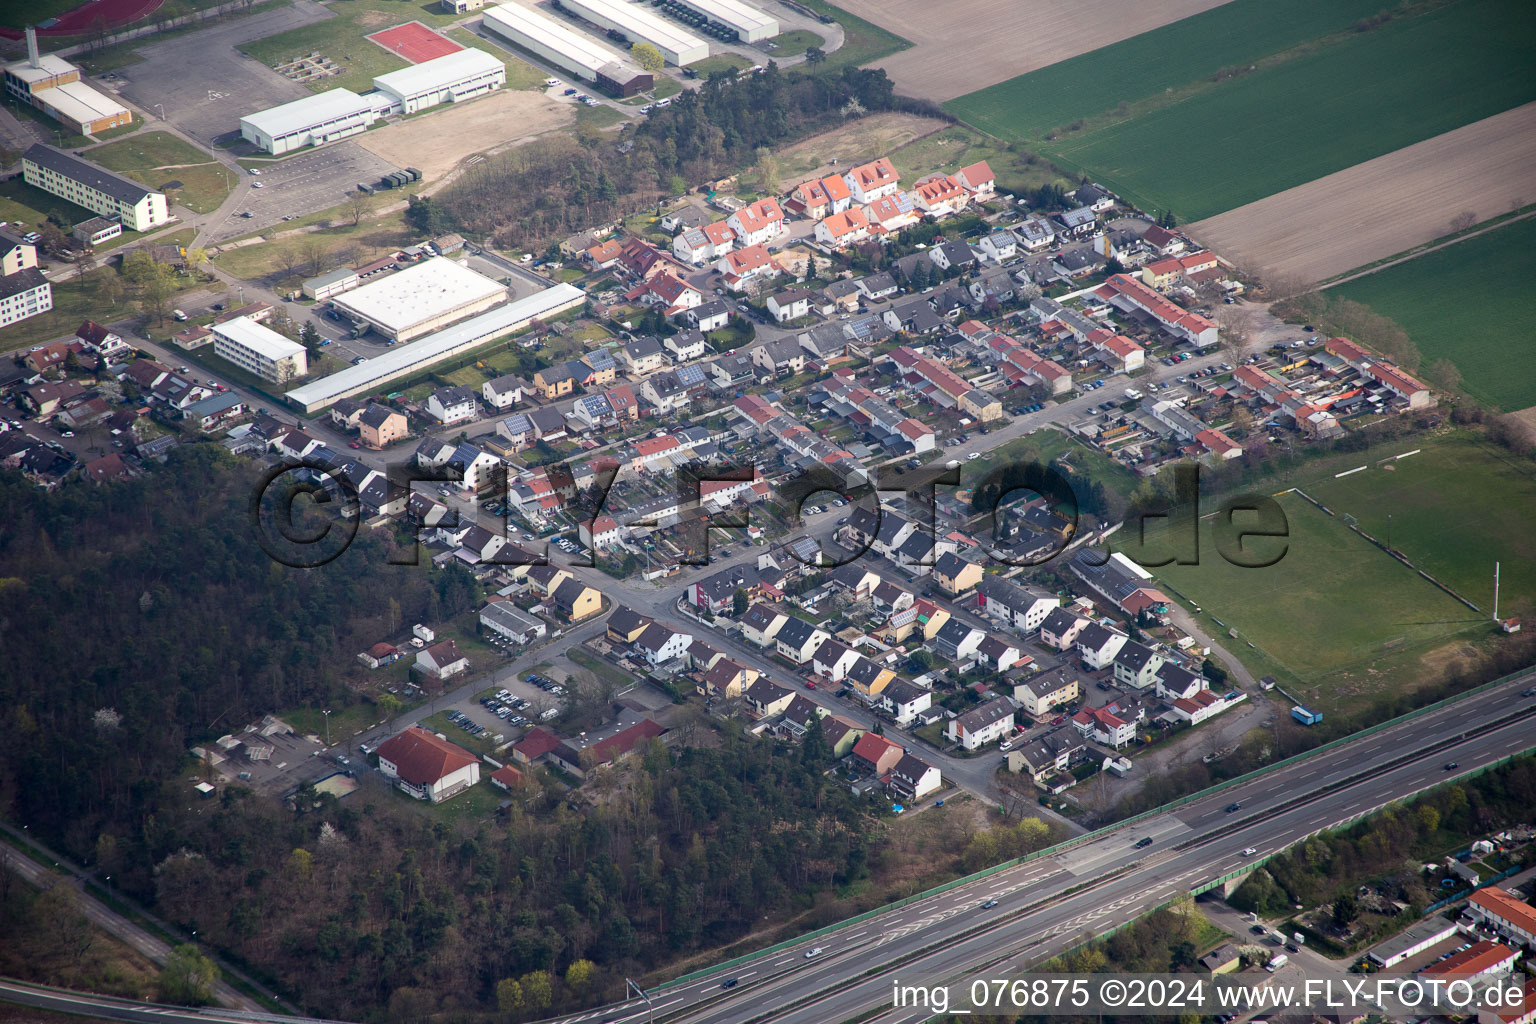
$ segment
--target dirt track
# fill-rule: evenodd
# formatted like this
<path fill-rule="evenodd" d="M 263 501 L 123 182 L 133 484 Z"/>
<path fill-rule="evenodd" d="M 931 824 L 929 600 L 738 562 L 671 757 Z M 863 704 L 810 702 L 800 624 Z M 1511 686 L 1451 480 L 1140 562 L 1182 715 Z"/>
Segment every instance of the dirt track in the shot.
<path fill-rule="evenodd" d="M 364 149 L 400 167 L 410 166 L 420 170 L 428 183 L 444 177 L 466 158 L 527 139 L 570 123 L 574 119 L 575 105 L 549 99 L 541 92 L 502 90 L 494 94 L 370 132 L 356 140 Z"/>
<path fill-rule="evenodd" d="M 914 47 L 872 63 L 886 70 L 901 93 L 942 102 L 1222 5 L 1224 0 L 930 0 L 839 0 L 840 7 L 912 42 Z"/>
<path fill-rule="evenodd" d="M 1189 235 L 1248 270 L 1317 282 L 1425 243 L 1450 232 L 1452 219 L 1465 210 L 1484 220 L 1536 199 L 1536 103 L 1531 103 L 1188 226 Z"/>

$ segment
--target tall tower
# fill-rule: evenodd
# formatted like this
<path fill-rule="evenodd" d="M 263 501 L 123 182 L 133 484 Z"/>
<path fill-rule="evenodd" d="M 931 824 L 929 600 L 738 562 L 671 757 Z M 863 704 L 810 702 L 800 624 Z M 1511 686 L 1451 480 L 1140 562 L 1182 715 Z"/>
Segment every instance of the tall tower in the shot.
<path fill-rule="evenodd" d="M 35 69 L 40 67 L 40 57 L 35 26 L 27 26 L 25 30 L 29 65 Z"/>

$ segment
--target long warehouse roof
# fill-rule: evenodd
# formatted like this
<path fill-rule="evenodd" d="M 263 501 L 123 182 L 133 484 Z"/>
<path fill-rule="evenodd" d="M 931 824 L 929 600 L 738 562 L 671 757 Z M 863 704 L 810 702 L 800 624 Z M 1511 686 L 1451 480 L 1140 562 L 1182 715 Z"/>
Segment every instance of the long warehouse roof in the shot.
<path fill-rule="evenodd" d="M 373 81 L 375 88 L 388 90 L 402 96 L 412 97 L 443 88 L 488 72 L 505 69 L 504 63 L 481 49 L 468 48 L 376 77 Z"/>
<path fill-rule="evenodd" d="M 384 277 L 334 299 L 337 306 L 397 332 L 405 330 L 414 325 L 494 295 L 505 295 L 504 286 L 448 258 L 435 257 Z"/>
<path fill-rule="evenodd" d="M 528 36 L 532 40 L 549 48 L 595 73 L 610 63 L 627 63 L 627 58 L 617 52 L 573 30 L 541 13 L 517 4 L 509 3 L 486 9 L 481 17 L 493 31 L 499 27 Z"/>
<path fill-rule="evenodd" d="M 517 324 L 546 314 L 570 302 L 580 300 L 586 295 L 581 289 L 567 283 L 560 283 L 528 297 L 496 308 L 415 342 L 394 347 L 373 358 L 287 392 L 286 397 L 306 407 L 345 395 L 385 381 L 442 356 L 475 339 L 511 329 Z"/>
<path fill-rule="evenodd" d="M 652 13 L 645 7 L 622 0 L 565 0 L 566 6 L 580 14 L 586 11 L 611 20 L 634 35 L 677 52 L 683 52 L 700 47 L 707 47 L 706 41 L 688 32 L 678 25 Z"/>
<path fill-rule="evenodd" d="M 244 116 L 241 120 L 274 139 L 338 118 L 371 110 L 370 102 L 352 91 L 342 88 L 337 88 Z"/>
<path fill-rule="evenodd" d="M 777 21 L 751 5 L 734 0 L 682 0 L 685 4 L 706 15 L 738 29 L 758 29 L 777 28 Z"/>

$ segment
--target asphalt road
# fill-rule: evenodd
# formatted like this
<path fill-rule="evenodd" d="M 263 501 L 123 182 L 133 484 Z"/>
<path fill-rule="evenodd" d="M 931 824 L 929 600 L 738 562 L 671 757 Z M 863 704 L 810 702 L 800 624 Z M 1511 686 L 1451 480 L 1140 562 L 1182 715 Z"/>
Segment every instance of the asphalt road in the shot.
<path fill-rule="evenodd" d="M 967 991 L 971 977 L 1016 977 L 1035 963 L 1142 914 L 1203 883 L 1254 862 L 1242 853 L 1251 846 L 1260 857 L 1509 755 L 1531 748 L 1536 704 L 1517 694 L 1535 678 L 1533 674 L 1285 767 L 1045 859 L 1019 866 L 805 943 L 759 957 L 683 985 L 652 990 L 650 1010 L 671 1020 L 700 1024 L 734 1024 L 747 1019 L 812 1024 L 848 1019 L 889 1004 L 894 979 L 906 984 L 951 983 L 956 997 Z M 646 1019 L 646 1005 L 635 1000 L 561 1019 L 561 1024 L 615 1024 Z M 1455 738 L 1518 711 L 1527 716 L 1465 740 Z M 927 1020 L 929 1013 L 905 1010 L 876 1018 L 889 1023 Z M 1141 851 L 1134 843 L 1150 835 L 1155 843 Z M 727 977 L 739 980 L 730 991 L 719 987 Z M 1455 773 L 1443 768 L 1452 758 L 1462 765 Z M 815 945 L 823 951 L 810 960 L 804 954 Z M 999 905 L 980 909 L 991 898 Z"/>

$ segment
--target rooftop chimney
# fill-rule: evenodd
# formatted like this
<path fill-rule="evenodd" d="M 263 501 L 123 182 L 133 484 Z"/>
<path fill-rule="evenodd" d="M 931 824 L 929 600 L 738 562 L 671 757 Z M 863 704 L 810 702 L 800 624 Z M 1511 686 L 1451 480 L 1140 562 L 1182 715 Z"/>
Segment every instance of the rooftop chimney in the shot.
<path fill-rule="evenodd" d="M 29 64 L 33 69 L 40 68 L 40 59 L 36 35 L 36 28 L 28 25 L 25 31 L 27 44 Z"/>

